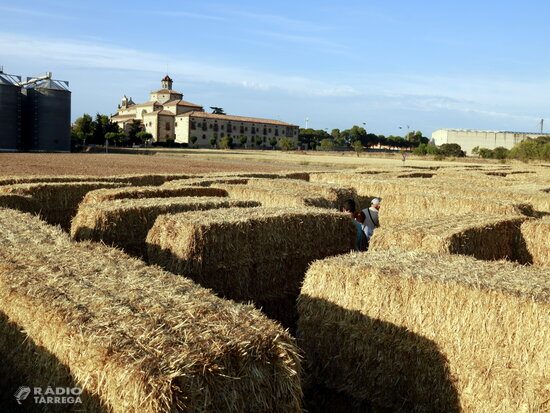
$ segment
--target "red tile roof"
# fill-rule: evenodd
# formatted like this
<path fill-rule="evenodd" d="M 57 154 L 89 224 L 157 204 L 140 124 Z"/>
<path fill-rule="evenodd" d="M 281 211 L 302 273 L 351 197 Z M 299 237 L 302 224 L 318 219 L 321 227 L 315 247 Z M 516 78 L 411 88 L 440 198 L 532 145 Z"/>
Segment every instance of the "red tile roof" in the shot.
<path fill-rule="evenodd" d="M 150 94 L 157 93 L 169 94 L 173 94 L 184 95 L 180 92 L 175 91 L 173 90 L 165 89 L 161 89 L 156 91 L 150 92 Z"/>
<path fill-rule="evenodd" d="M 296 125 L 281 121 L 268 119 L 247 117 L 226 115 L 213 114 L 204 112 L 192 111 L 194 112 L 187 112 L 176 116 L 179 117 L 192 117 L 223 120 L 241 122 L 247 122 L 269 124 L 288 127 L 299 127 Z"/>
<path fill-rule="evenodd" d="M 162 105 L 167 106 L 173 106 L 171 105 L 185 106 L 201 108 L 203 108 L 203 106 L 199 105 L 189 102 L 182 100 L 175 99 L 167 102 Z"/>

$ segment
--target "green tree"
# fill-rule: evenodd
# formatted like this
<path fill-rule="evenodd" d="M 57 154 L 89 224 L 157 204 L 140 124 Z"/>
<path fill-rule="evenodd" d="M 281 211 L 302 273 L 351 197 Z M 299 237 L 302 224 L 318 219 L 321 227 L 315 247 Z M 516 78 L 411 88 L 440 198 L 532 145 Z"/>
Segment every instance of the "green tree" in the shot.
<path fill-rule="evenodd" d="M 195 145 L 198 139 L 196 136 L 191 136 L 190 139 L 192 145 Z"/>
<path fill-rule="evenodd" d="M 448 144 L 443 144 L 439 146 L 439 151 L 443 156 L 460 157 L 464 157 L 465 155 L 464 150 L 463 152 L 459 144 L 453 143 L 446 143 Z"/>
<path fill-rule="evenodd" d="M 479 150 L 478 152 L 480 157 L 484 159 L 490 159 L 494 157 L 494 153 L 491 149 L 485 148 L 479 148 Z"/>
<path fill-rule="evenodd" d="M 279 140 L 279 143 L 278 143 L 282 150 L 293 150 L 295 147 L 294 141 L 291 139 L 287 137 L 284 137 Z"/>
<path fill-rule="evenodd" d="M 152 134 L 144 131 L 136 132 L 135 143 L 140 144 L 146 143 L 147 142 L 153 138 Z M 169 140 L 170 139 L 167 139 L 167 143 Z"/>
<path fill-rule="evenodd" d="M 226 115 L 226 114 L 223 109 L 224 108 L 218 107 L 210 107 L 213 111 L 212 110 L 212 114 Z"/>
<path fill-rule="evenodd" d="M 315 130 L 310 128 L 306 129 L 299 129 L 299 140 L 302 145 L 307 146 L 312 149 L 316 148 L 319 144 L 322 139 L 327 138 L 331 138 L 327 131 L 323 130 Z"/>
<path fill-rule="evenodd" d="M 332 139 L 326 138 L 324 139 L 322 139 L 319 146 L 320 149 L 325 151 L 332 150 L 335 146 L 335 145 Z"/>
<path fill-rule="evenodd" d="M 426 153 L 432 155 L 438 155 L 440 154 L 439 150 L 436 145 L 430 144 L 429 143 L 426 147 Z"/>
<path fill-rule="evenodd" d="M 340 129 L 336 128 L 334 129 L 332 129 L 331 134 L 332 137 L 335 142 L 338 142 L 340 139 Z"/>
<path fill-rule="evenodd" d="M 510 151 L 508 155 L 509 158 L 519 159 L 525 161 L 535 159 L 546 160 L 550 160 L 550 137 L 546 136 L 541 136 L 535 139 L 529 138 L 515 145 Z"/>
<path fill-rule="evenodd" d="M 480 147 L 478 146 L 474 146 L 476 147 L 472 148 L 471 153 L 473 155 L 477 155 L 479 156 Z"/>
<path fill-rule="evenodd" d="M 501 159 L 506 159 L 509 153 L 509 151 L 507 148 L 503 147 L 496 147 L 493 151 L 493 157 L 496 159 L 503 160 Z"/>
<path fill-rule="evenodd" d="M 360 140 L 355 140 L 352 145 L 356 153 L 356 154 L 358 158 L 360 154 L 363 150 L 363 145 Z"/>
<path fill-rule="evenodd" d="M 262 138 L 258 137 L 255 140 L 256 145 L 259 146 L 261 145 L 263 141 L 262 142 Z"/>
<path fill-rule="evenodd" d="M 246 143 L 248 139 L 246 136 L 241 136 L 239 139 L 239 140 L 241 144 L 241 146 L 246 147 Z"/>
<path fill-rule="evenodd" d="M 106 133 L 113 132 L 119 132 L 120 130 L 119 126 L 116 123 L 112 122 L 109 116 L 103 115 L 96 113 L 95 119 L 92 123 L 92 134 L 91 143 L 98 144 L 103 144 L 104 142 Z"/>
<path fill-rule="evenodd" d="M 142 124 L 140 120 L 134 119 L 130 125 L 129 124 L 128 135 L 129 143 L 133 145 L 134 144 L 139 144 L 140 140 L 137 138 L 137 134 L 143 130 L 143 128 Z"/>
<path fill-rule="evenodd" d="M 213 148 L 215 148 L 217 143 L 217 138 L 211 137 L 213 138 L 209 138 L 211 139 L 209 140 L 212 147 Z"/>
<path fill-rule="evenodd" d="M 127 139 L 122 132 L 107 132 L 105 135 L 105 139 L 108 140 L 110 145 L 123 145 L 126 141 Z"/>
<path fill-rule="evenodd" d="M 412 150 L 413 154 L 418 155 L 426 155 L 427 153 L 427 145 L 424 143 L 420 143 L 417 147 Z"/>
<path fill-rule="evenodd" d="M 269 143 L 272 147 L 272 149 L 274 149 L 277 143 L 277 139 L 273 138 L 272 137 L 269 141 Z"/>
<path fill-rule="evenodd" d="M 229 136 L 225 136 L 227 137 L 222 138 L 220 142 L 220 148 L 223 149 L 231 149 L 233 144 L 233 138 Z"/>
<path fill-rule="evenodd" d="M 87 140 L 89 142 L 92 136 L 93 130 L 93 121 L 92 117 L 88 114 L 83 114 L 83 116 L 76 119 L 75 123 L 75 127 L 73 129 L 74 136 L 81 141 L 85 145 Z"/>

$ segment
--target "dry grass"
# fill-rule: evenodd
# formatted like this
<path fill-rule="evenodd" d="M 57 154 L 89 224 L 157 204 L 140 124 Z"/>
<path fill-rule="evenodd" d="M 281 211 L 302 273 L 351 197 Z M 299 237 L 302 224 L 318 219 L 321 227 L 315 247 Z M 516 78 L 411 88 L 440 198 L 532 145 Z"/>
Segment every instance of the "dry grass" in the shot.
<path fill-rule="evenodd" d="M 518 265 L 503 261 L 486 262 L 463 256 L 391 249 L 335 257 L 313 263 L 307 272 L 298 303 L 299 314 L 298 339 L 314 378 L 332 389 L 342 391 L 359 400 L 368 400 L 386 411 L 399 412 L 546 412 L 550 407 L 548 395 L 550 347 L 550 280 L 545 269 Z"/>
<path fill-rule="evenodd" d="M 130 258 L 121 252 L 99 244 L 71 242 L 65 234 L 29 215 L 5 209 L 0 211 L 0 319 L 2 331 L 8 331 L 7 320 L 26 332 L 27 341 L 51 355 L 50 360 L 58 360 L 53 367 L 33 365 L 38 355 L 30 353 L 18 359 L 26 361 L 19 367 L 43 386 L 56 386 L 59 372 L 70 373 L 72 380 L 106 406 L 102 411 L 151 413 L 183 411 L 224 412 L 299 412 L 301 395 L 299 358 L 293 339 L 276 324 L 251 307 L 224 301 L 189 280 L 145 265 L 142 261 Z M 10 364 L 10 348 L 2 348 L 3 364 Z M 100 411 L 99 405 L 83 406 L 87 411 Z M 34 373 L 45 369 L 49 374 L 37 378 Z"/>
<path fill-rule="evenodd" d="M 238 178 L 240 177 L 233 178 L 211 177 L 204 177 L 200 178 L 193 178 L 182 180 L 175 180 L 164 183 L 161 187 L 168 187 L 191 186 L 201 186 L 206 187 L 210 186 L 214 184 L 246 184 L 249 178 Z"/>
<path fill-rule="evenodd" d="M 14 194 L 32 198 L 39 207 L 41 217 L 46 221 L 52 225 L 60 225 L 64 230 L 69 230 L 71 218 L 75 215 L 79 204 L 86 194 L 90 191 L 103 188 L 115 188 L 127 186 L 127 183 L 97 182 L 56 182 L 52 183 L 39 183 L 17 184 L 4 186 L 0 186 L 0 193 L 9 194 Z"/>
<path fill-rule="evenodd" d="M 258 202 L 240 201 L 217 197 L 177 197 L 173 198 L 120 199 L 96 203 L 90 203 L 82 204 L 72 222 L 71 229 L 71 237 L 76 240 L 88 240 L 99 241 L 125 249 L 129 253 L 145 257 L 146 249 L 145 240 L 148 232 L 159 215 L 198 210 L 237 207 L 249 207 L 258 206 Z"/>
<path fill-rule="evenodd" d="M 528 252 L 532 257 L 533 264 L 550 267 L 550 217 L 546 216 L 545 218 L 538 220 L 531 220 L 522 224 L 521 231 L 527 247 Z"/>
<path fill-rule="evenodd" d="M 383 251 L 393 247 L 398 247 L 405 250 L 420 250 L 439 253 L 471 255 L 478 259 L 487 260 L 507 259 L 524 263 L 531 261 L 521 236 L 520 226 L 529 218 L 518 216 L 510 216 L 475 214 L 469 213 L 457 215 L 431 218 L 426 220 L 407 222 L 394 226 L 378 228 L 371 240 L 370 249 L 374 251 Z"/>
<path fill-rule="evenodd" d="M 101 189 L 88 192 L 80 204 L 102 202 L 110 200 L 121 199 L 163 198 L 174 197 L 225 197 L 228 195 L 226 191 L 214 188 L 207 188 L 195 186 L 179 186 L 175 188 L 168 187 L 148 186 L 143 187 L 134 187 L 105 189 Z"/>
<path fill-rule="evenodd" d="M 271 314 L 284 323 L 293 312 L 293 302 L 297 296 L 302 279 L 309 263 L 317 259 L 350 251 L 353 247 L 355 228 L 348 215 L 323 209 L 262 208 L 230 209 L 222 211 L 202 211 L 160 216 L 147 237 L 149 263 L 160 265 L 169 271 L 189 277 L 204 286 L 225 297 L 241 301 L 251 300 L 258 304 L 269 302 L 272 308 L 283 303 L 277 314 Z"/>
<path fill-rule="evenodd" d="M 40 210 L 40 204 L 34 199 L 30 196 L 26 195 L 8 194 L 0 194 L 0 208 L 6 208 L 15 209 L 23 212 L 27 212 L 35 214 L 38 214 Z"/>

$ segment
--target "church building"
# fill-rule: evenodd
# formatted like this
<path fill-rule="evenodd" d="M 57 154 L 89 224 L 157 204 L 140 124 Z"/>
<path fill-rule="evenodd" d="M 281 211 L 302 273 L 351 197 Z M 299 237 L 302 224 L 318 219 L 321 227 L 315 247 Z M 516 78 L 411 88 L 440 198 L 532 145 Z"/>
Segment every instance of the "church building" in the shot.
<path fill-rule="evenodd" d="M 299 126 L 276 120 L 206 113 L 203 106 L 183 100 L 183 94 L 172 89 L 173 80 L 167 74 L 161 81 L 162 89 L 150 93 L 150 102 L 138 104 L 124 96 L 116 114 L 110 119 L 120 126 L 126 135 L 133 120 L 140 120 L 143 130 L 152 134 L 154 142 L 165 142 L 170 140 L 199 147 L 212 147 L 211 141 L 214 137 L 218 143 L 223 137 L 231 136 L 236 144 L 242 136 L 247 138 L 246 147 L 255 148 L 269 147 L 272 139 L 278 140 L 284 137 L 289 138 L 297 143 Z"/>

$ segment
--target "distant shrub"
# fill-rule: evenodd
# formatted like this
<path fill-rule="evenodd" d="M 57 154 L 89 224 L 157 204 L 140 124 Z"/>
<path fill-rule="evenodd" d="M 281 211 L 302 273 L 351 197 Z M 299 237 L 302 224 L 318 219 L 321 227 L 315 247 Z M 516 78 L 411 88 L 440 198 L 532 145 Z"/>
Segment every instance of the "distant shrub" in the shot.
<path fill-rule="evenodd" d="M 465 153 L 458 144 L 454 143 L 449 143 L 447 144 L 443 144 L 439 146 L 439 153 L 443 155 L 443 156 L 456 157 L 464 157 Z"/>

